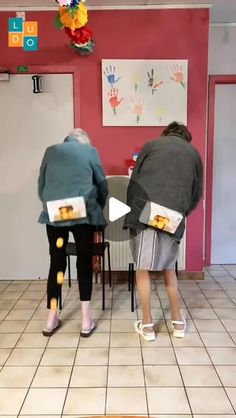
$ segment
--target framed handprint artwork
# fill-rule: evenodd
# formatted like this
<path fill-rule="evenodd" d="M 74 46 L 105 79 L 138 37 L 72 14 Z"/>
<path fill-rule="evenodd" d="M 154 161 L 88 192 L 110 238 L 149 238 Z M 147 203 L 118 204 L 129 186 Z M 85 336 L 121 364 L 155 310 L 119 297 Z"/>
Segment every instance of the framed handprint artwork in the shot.
<path fill-rule="evenodd" d="M 187 125 L 187 98 L 188 76 L 188 60 L 113 60 L 104 59 L 102 62 L 102 95 L 103 117 L 103 126 L 165 126 L 174 120 Z"/>

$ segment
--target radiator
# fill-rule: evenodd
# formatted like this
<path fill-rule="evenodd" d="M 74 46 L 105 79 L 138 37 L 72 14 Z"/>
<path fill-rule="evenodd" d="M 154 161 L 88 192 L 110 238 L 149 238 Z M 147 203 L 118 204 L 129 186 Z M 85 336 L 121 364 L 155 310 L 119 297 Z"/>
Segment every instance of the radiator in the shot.
<path fill-rule="evenodd" d="M 110 243 L 111 261 L 111 267 L 113 271 L 124 271 L 128 270 L 128 264 L 133 261 L 130 249 L 129 236 L 128 230 L 124 230 L 122 229 L 124 218 L 120 218 L 120 219 L 114 222 L 109 224 L 106 230 L 105 234 Z M 109 194 L 109 198 L 114 197 L 126 203 L 126 193 L 129 180 L 129 176 L 110 176 L 106 179 L 108 179 Z M 180 243 L 178 265 L 179 270 L 185 270 L 186 239 L 184 234 L 184 236 Z M 105 209 L 105 215 L 108 220 L 108 205 Z M 106 264 L 106 269 L 108 269 L 107 262 Z"/>

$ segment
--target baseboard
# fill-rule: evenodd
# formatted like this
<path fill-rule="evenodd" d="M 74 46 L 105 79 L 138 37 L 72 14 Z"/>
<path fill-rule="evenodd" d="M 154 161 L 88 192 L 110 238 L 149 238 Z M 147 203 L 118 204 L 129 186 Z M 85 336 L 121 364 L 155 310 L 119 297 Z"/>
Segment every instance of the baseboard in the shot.
<path fill-rule="evenodd" d="M 205 276 L 204 271 L 202 272 L 191 272 L 179 271 L 178 274 L 178 279 L 181 280 L 204 280 Z M 113 279 L 118 281 L 127 280 L 128 278 L 128 271 L 112 271 L 112 275 Z M 161 272 L 152 272 L 151 274 L 151 278 L 154 279 L 159 279 L 163 278 L 163 273 Z"/>

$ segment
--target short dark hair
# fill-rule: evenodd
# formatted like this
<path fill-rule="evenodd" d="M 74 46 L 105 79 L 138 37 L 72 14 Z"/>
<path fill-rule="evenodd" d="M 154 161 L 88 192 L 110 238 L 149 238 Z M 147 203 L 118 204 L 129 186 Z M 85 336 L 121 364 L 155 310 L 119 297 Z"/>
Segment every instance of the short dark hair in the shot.
<path fill-rule="evenodd" d="M 178 123 L 174 121 L 175 122 L 170 123 L 163 131 L 162 136 L 174 136 L 174 135 L 182 137 L 182 138 L 188 142 L 191 142 L 192 140 L 192 136 L 187 127 L 182 124 Z"/>

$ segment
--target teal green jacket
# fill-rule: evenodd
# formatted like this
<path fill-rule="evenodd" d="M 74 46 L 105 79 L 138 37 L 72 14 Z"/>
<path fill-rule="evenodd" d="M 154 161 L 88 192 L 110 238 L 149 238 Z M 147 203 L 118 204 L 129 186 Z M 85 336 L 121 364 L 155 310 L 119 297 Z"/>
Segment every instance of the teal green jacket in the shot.
<path fill-rule="evenodd" d="M 106 179 L 97 150 L 93 147 L 89 145 L 79 143 L 75 138 L 67 138 L 66 142 L 54 145 L 47 148 L 42 161 L 38 181 L 38 195 L 43 204 L 43 210 L 39 218 L 39 223 L 47 224 L 57 226 L 69 226 L 84 223 L 99 226 L 105 226 L 106 222 L 103 211 L 108 193 L 108 188 Z M 75 197 L 78 196 L 84 196 L 87 210 L 87 217 L 82 219 L 77 220 L 54 222 L 50 222 L 47 210 L 46 202 L 66 198 Z"/>

